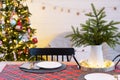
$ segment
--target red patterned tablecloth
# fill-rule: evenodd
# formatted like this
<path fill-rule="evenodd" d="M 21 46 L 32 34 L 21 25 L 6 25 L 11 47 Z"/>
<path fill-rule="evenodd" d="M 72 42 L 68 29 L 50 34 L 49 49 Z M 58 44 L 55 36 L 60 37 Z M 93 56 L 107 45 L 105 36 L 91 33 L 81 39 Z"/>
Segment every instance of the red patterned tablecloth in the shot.
<path fill-rule="evenodd" d="M 0 80 L 85 80 L 81 77 L 83 77 L 83 74 L 87 73 L 85 72 L 84 72 L 79 69 L 78 69 L 76 65 L 67 65 L 66 69 L 58 72 L 50 73 L 39 74 L 33 73 L 25 72 L 19 69 L 19 66 L 21 65 L 6 65 L 4 69 L 0 74 Z M 115 72 L 119 74 L 120 73 L 120 69 L 118 69 L 113 72 Z"/>

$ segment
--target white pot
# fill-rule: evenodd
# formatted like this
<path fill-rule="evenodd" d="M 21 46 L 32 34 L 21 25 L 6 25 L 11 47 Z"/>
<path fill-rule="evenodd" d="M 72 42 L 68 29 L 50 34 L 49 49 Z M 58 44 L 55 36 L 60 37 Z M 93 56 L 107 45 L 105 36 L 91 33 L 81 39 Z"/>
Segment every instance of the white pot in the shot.
<path fill-rule="evenodd" d="M 104 63 L 103 55 L 102 46 L 103 45 L 92 45 L 91 48 L 91 50 L 88 60 L 89 65 L 92 65 L 94 67 L 103 67 Z"/>

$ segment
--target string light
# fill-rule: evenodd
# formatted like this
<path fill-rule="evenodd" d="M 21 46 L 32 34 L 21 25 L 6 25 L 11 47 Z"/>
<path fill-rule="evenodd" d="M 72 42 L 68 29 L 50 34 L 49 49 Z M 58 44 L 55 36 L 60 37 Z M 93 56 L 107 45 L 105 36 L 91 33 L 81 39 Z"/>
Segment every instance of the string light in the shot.
<path fill-rule="evenodd" d="M 44 10 L 48 7 L 47 6 L 52 7 L 53 11 L 54 10 L 60 9 L 61 12 L 65 12 L 65 10 L 68 14 L 69 13 L 75 12 L 77 16 L 82 15 L 79 13 L 85 13 L 89 10 L 87 9 L 81 9 L 81 10 L 76 8 L 62 7 L 63 6 L 54 5 L 49 3 L 41 2 L 43 6 L 42 5 L 42 10 Z M 110 8 L 116 11 L 117 9 L 117 7 L 107 7 L 105 8 Z M 46 8 L 45 6 L 46 5 Z"/>
<path fill-rule="evenodd" d="M 46 7 L 44 6 L 43 5 L 42 10 L 45 10 Z"/>

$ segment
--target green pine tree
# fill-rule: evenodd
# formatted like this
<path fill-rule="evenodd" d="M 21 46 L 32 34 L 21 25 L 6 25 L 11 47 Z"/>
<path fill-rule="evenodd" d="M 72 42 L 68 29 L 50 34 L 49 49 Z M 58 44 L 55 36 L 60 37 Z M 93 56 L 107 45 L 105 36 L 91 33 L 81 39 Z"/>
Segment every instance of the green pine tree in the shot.
<path fill-rule="evenodd" d="M 120 32 L 118 32 L 118 28 L 116 27 L 115 26 L 115 25 L 120 24 L 120 22 L 118 22 L 112 21 L 108 22 L 104 19 L 106 16 L 104 9 L 105 9 L 104 7 L 99 10 L 96 10 L 96 9 L 93 4 L 91 4 L 92 8 L 92 12 L 91 12 L 85 15 L 89 17 L 85 24 L 81 24 L 80 27 L 82 27 L 81 29 L 77 28 L 79 27 L 75 28 L 72 26 L 73 33 L 69 35 L 65 36 L 67 37 L 71 37 L 71 41 L 74 43 L 72 44 L 76 46 L 87 45 L 100 45 L 105 42 L 111 47 L 113 48 L 116 44 L 120 44 L 119 40 L 120 36 Z"/>
<path fill-rule="evenodd" d="M 23 5 L 23 1 L 25 0 L 0 0 L 0 54 L 1 54 L 5 55 L 1 58 L 1 60 L 12 61 L 23 61 L 27 60 L 30 56 L 28 53 L 29 48 L 34 47 L 36 47 L 37 39 L 34 34 L 35 33 L 35 29 L 32 29 L 30 26 L 30 22 L 29 18 L 31 15 L 31 13 L 30 13 L 27 5 Z"/>

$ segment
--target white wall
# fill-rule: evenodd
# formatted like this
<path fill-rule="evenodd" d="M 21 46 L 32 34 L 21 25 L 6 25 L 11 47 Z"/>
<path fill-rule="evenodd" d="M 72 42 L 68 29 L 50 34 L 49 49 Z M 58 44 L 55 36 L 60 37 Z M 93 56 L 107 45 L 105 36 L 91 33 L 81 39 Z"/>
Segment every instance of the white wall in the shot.
<path fill-rule="evenodd" d="M 106 12 L 107 16 L 106 19 L 110 21 L 112 20 L 119 21 L 120 21 L 120 0 L 32 0 L 32 2 L 27 2 L 29 9 L 32 14 L 31 18 L 31 26 L 37 30 L 36 36 L 37 36 L 39 40 L 38 47 L 43 47 L 47 46 L 50 41 L 57 35 L 63 32 L 71 31 L 72 30 L 71 27 L 72 25 L 77 27 L 80 26 L 80 23 L 84 23 L 84 21 L 88 18 L 83 14 L 90 12 L 91 10 L 91 5 L 89 4 L 94 3 L 94 4 L 98 10 L 103 7 L 105 7 Z M 81 13 L 79 14 L 81 15 L 76 15 L 77 12 Z M 45 9 L 41 9 L 44 7 L 45 7 Z M 70 12 L 66 12 L 69 10 L 70 10 Z M 116 10 L 113 8 L 116 7 Z M 63 9 L 63 11 L 60 10 Z M 55 8 L 57 9 L 54 9 Z"/>

